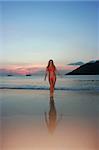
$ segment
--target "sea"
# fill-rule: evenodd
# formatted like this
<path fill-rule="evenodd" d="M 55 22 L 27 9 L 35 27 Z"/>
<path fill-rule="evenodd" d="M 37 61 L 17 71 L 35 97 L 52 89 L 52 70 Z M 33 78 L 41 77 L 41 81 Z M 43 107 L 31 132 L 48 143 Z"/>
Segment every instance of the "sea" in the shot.
<path fill-rule="evenodd" d="M 55 86 L 55 90 L 73 91 L 94 91 L 99 92 L 99 75 L 63 75 L 61 76 L 57 76 L 57 78 Z M 48 78 L 45 82 L 44 80 L 44 76 L 42 75 L 34 75 L 30 76 L 0 76 L 0 89 L 15 89 L 22 90 L 20 89 L 27 90 L 49 90 L 49 83 Z"/>
<path fill-rule="evenodd" d="M 74 75 L 72 76 L 68 75 L 57 76 L 55 87 L 55 91 L 53 100 L 50 99 L 49 84 L 48 78 L 45 82 L 44 79 L 44 75 L 34 75 L 30 76 L 4 76 L 0 77 L 0 150 L 99 150 L 99 75 Z"/>

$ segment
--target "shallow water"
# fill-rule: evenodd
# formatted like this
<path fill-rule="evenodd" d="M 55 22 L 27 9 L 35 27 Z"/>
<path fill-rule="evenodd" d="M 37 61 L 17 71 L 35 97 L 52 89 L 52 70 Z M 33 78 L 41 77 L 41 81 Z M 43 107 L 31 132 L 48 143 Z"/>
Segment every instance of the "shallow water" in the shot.
<path fill-rule="evenodd" d="M 1 125 L 0 123 L 1 149 L 4 150 L 98 150 L 99 148 L 99 93 L 94 91 L 55 91 L 54 100 L 50 101 L 49 96 L 49 91 L 43 90 L 17 90 L 5 89 L 0 91 L 0 104 L 1 110 L 0 115 L 0 119 Z"/>
<path fill-rule="evenodd" d="M 56 80 L 55 90 L 59 90 L 72 91 L 76 91 L 89 90 L 93 91 L 91 90 L 98 91 L 99 93 L 99 75 L 82 75 L 78 76 L 80 75 L 70 76 L 63 75 L 60 77 L 61 76 L 57 76 L 57 82 Z M 49 84 L 48 80 L 46 81 L 44 81 L 44 76 L 37 76 L 33 75 L 35 76 L 28 76 L 30 77 L 24 76 L 12 76 L 8 77 L 6 76 L 0 77 L 0 89 L 17 89 L 22 90 L 20 89 L 33 90 L 49 90 Z"/>

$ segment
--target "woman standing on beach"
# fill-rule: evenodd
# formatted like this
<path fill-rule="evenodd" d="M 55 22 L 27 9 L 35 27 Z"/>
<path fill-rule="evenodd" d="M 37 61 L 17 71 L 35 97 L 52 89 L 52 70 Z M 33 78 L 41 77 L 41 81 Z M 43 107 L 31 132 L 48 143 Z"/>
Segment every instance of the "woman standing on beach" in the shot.
<path fill-rule="evenodd" d="M 56 68 L 54 64 L 53 60 L 49 60 L 48 65 L 46 68 L 45 79 L 45 81 L 48 73 L 48 77 L 50 86 L 50 97 L 53 98 L 54 90 L 55 85 L 56 81 Z"/>

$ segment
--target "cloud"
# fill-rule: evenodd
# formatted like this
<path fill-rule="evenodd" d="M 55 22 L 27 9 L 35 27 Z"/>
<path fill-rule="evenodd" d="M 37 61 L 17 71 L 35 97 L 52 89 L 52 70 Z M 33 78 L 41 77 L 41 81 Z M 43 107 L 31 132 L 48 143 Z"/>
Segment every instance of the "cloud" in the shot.
<path fill-rule="evenodd" d="M 67 64 L 70 65 L 75 65 L 73 66 L 79 65 L 80 66 L 84 64 L 84 62 L 80 61 L 79 62 L 71 63 Z"/>
<path fill-rule="evenodd" d="M 9 75 L 7 74 L 14 75 L 21 75 L 32 74 L 30 75 L 37 74 L 44 74 L 45 72 L 45 67 L 40 67 L 34 66 L 36 67 L 30 66 L 25 66 L 19 65 L 21 66 L 16 65 L 12 65 L 10 66 L 6 66 L 2 68 L 0 68 L 0 75 Z M 68 71 L 73 70 L 77 68 L 77 66 L 75 66 L 69 65 L 71 66 L 67 65 L 65 66 L 56 66 L 59 71 L 60 72 L 64 74 L 67 72 L 70 72 Z"/>
<path fill-rule="evenodd" d="M 0 75 L 5 75 L 9 74 L 14 75 L 20 75 L 33 74 L 41 70 L 42 69 L 34 67 L 32 68 L 28 68 L 20 67 L 18 68 L 0 68 Z"/>

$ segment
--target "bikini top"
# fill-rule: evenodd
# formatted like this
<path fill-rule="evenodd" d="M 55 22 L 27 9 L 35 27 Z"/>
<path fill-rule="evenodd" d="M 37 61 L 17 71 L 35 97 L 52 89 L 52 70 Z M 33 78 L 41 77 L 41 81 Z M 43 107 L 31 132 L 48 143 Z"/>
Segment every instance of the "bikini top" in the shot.
<path fill-rule="evenodd" d="M 48 66 L 47 71 L 51 72 L 55 72 L 56 68 L 54 67 L 49 67 Z"/>

